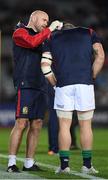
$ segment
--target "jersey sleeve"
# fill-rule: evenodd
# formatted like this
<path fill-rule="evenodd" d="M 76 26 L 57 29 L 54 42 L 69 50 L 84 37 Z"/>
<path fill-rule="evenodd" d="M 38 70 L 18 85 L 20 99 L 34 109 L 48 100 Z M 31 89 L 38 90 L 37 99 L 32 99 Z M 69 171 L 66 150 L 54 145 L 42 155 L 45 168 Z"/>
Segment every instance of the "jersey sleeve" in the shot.
<path fill-rule="evenodd" d="M 101 43 L 102 40 L 101 39 L 94 30 L 90 29 L 91 36 L 92 44 L 97 43 Z"/>
<path fill-rule="evenodd" d="M 45 28 L 42 32 L 38 33 L 35 35 L 30 35 L 26 29 L 22 28 L 18 28 L 13 34 L 13 39 L 16 45 L 26 48 L 33 48 L 38 46 L 46 39 L 50 36 L 51 32 L 49 28 Z"/>

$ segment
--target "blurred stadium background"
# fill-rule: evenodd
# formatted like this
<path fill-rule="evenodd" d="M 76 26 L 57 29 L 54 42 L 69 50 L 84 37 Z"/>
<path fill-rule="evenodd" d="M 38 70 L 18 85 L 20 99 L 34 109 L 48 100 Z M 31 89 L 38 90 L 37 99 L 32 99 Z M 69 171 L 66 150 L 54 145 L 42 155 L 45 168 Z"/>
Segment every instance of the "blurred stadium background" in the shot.
<path fill-rule="evenodd" d="M 11 37 L 13 32 L 14 27 L 19 20 L 26 20 L 32 11 L 38 9 L 45 10 L 49 15 L 51 21 L 55 19 L 66 20 L 72 21 L 76 25 L 80 26 L 91 27 L 101 36 L 106 55 L 104 67 L 102 71 L 98 77 L 95 84 L 96 96 L 96 105 L 97 109 L 95 113 L 94 120 L 94 124 L 104 126 L 108 125 L 108 18 L 107 20 L 108 14 L 108 0 L 74 0 L 35 0 L 28 0 L 24 1 L 20 0 L 0 0 L 0 18 L 1 40 L 1 47 L 0 76 L 0 126 L 9 126 L 14 124 L 14 107 L 15 93 L 12 80 L 13 68 L 12 45 L 12 41 Z"/>
<path fill-rule="evenodd" d="M 50 21 L 55 19 L 64 20 L 68 20 L 77 26 L 83 26 L 92 28 L 101 36 L 106 56 L 105 59 L 105 63 L 102 71 L 99 75 L 95 83 L 96 99 L 96 109 L 93 123 L 94 127 L 100 127 L 93 130 L 94 132 L 94 163 L 96 167 L 100 172 L 99 177 L 108 178 L 108 146 L 107 142 L 108 132 L 105 128 L 106 126 L 108 129 L 108 1 L 106 0 L 24 0 L 26 1 L 18 0 L 0 0 L 0 28 L 1 32 L 0 39 L 0 98 L 0 127 L 12 127 L 15 121 L 14 116 L 15 116 L 14 107 L 15 94 L 12 77 L 13 75 L 13 67 L 12 44 L 12 36 L 13 30 L 16 24 L 20 20 L 26 20 L 29 16 L 31 12 L 37 9 L 45 10 L 50 16 Z M 47 139 L 47 129 L 43 128 L 39 143 L 38 150 L 36 157 L 37 161 L 48 164 L 53 165 L 58 165 L 58 156 L 49 157 L 47 154 L 48 146 Z M 9 136 L 11 129 L 9 128 L 0 128 L 0 153 L 2 153 L 0 157 L 0 178 L 5 178 L 6 180 L 6 175 L 5 171 L 7 166 L 7 159 L 4 159 L 3 156 L 8 154 L 8 146 Z M 71 168 L 80 171 L 81 163 L 81 157 L 79 151 L 72 151 L 72 155 Z M 47 178 L 52 178 L 57 179 L 61 177 L 54 175 L 54 170 L 48 170 L 38 175 Z M 21 148 L 19 154 L 20 158 L 25 156 L 25 137 L 24 137 Z M 62 174 L 61 178 L 67 179 L 68 177 Z M 45 127 L 47 124 L 47 115 L 45 120 Z M 76 179 L 76 176 L 68 176 L 71 178 Z M 22 163 L 20 161 L 18 166 L 22 167 Z M 77 137 L 79 140 L 79 134 L 77 130 Z M 13 179 L 10 176 L 9 179 Z M 3 168 L 3 172 L 1 171 Z"/>

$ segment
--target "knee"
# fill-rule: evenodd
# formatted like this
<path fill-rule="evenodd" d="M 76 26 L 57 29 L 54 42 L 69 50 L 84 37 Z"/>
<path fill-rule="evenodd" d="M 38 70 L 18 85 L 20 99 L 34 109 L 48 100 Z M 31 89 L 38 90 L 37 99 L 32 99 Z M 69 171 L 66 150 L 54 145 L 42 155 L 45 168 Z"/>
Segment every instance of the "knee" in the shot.
<path fill-rule="evenodd" d="M 35 120 L 37 121 L 33 121 L 30 126 L 30 129 L 33 131 L 40 131 L 42 127 L 42 120 Z"/>
<path fill-rule="evenodd" d="M 27 122 L 27 120 L 21 119 L 17 119 L 15 124 L 15 128 L 20 129 L 18 130 L 22 131 L 26 128 Z"/>
<path fill-rule="evenodd" d="M 86 135 L 92 131 L 91 123 L 92 122 L 88 120 L 86 121 L 80 121 L 80 132 L 85 134 Z"/>

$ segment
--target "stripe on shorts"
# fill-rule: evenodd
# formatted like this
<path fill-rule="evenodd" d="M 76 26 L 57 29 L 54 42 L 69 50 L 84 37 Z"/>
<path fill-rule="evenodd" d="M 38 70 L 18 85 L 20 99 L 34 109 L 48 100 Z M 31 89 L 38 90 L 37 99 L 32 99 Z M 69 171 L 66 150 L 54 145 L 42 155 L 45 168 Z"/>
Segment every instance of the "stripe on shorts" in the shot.
<path fill-rule="evenodd" d="M 21 92 L 19 88 L 18 93 L 18 98 L 17 103 L 16 116 L 19 116 L 20 114 L 20 106 L 21 96 Z"/>

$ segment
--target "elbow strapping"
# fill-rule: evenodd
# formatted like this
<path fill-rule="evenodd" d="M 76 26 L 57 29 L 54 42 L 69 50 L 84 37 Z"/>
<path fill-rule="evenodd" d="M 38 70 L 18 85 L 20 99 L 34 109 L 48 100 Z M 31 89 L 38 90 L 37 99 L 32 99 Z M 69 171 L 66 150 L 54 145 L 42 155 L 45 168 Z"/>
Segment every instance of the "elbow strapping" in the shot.
<path fill-rule="evenodd" d="M 52 74 L 53 73 L 51 68 L 50 65 L 47 65 L 47 66 L 43 64 L 41 64 L 41 69 L 43 73 L 46 77 Z"/>

